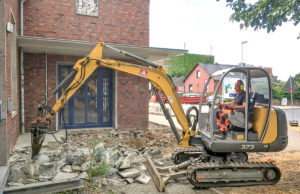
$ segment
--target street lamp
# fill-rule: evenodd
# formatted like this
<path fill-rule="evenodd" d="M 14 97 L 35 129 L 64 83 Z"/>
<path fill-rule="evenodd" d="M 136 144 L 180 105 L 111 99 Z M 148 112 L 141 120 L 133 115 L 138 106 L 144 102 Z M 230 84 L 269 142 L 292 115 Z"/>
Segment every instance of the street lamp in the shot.
<path fill-rule="evenodd" d="M 241 62 L 242 66 L 244 66 L 243 57 L 243 48 L 244 44 L 245 44 L 249 41 L 243 41 L 241 42 L 242 46 L 241 50 L 242 56 L 242 61 Z"/>

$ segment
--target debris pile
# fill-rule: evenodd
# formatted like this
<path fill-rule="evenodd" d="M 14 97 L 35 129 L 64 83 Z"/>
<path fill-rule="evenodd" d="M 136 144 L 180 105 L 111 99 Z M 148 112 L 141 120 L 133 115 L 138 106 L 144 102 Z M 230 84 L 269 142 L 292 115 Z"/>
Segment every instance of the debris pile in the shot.
<path fill-rule="evenodd" d="M 91 179 L 91 171 L 93 162 L 99 164 L 104 163 L 109 166 L 108 173 L 104 176 L 99 176 L 97 181 L 100 187 L 109 187 L 120 186 L 133 183 L 148 184 L 151 179 L 147 172 L 146 161 L 146 156 L 150 156 L 155 160 L 157 165 L 164 165 L 165 162 L 170 162 L 169 155 L 164 158 L 161 152 L 161 146 L 168 144 L 173 140 L 172 137 L 158 138 L 148 131 L 141 132 L 133 131 L 118 131 L 111 129 L 110 131 L 106 130 L 90 131 L 75 131 L 70 133 L 70 137 L 68 142 L 61 145 L 54 141 L 50 141 L 44 144 L 39 155 L 31 160 L 31 146 L 15 149 L 10 158 L 11 171 L 7 185 L 10 186 L 18 186 L 26 184 L 55 180 L 59 180 L 76 178 Z M 96 138 L 99 143 L 91 146 L 91 142 Z"/>

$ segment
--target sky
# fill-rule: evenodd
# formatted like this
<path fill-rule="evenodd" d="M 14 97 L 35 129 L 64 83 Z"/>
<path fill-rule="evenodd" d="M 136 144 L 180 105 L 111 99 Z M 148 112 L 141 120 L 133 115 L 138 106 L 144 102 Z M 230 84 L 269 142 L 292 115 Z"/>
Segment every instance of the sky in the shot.
<path fill-rule="evenodd" d="M 187 49 L 190 53 L 211 55 L 215 56 L 215 62 L 221 64 L 229 64 L 236 65 L 242 62 L 242 41 L 248 41 L 243 46 L 243 62 L 247 64 L 273 68 L 273 75 L 278 76 L 279 80 L 287 81 L 290 75 L 293 76 L 300 72 L 300 42 L 297 38 L 300 32 L 300 25 L 295 26 L 291 23 L 285 23 L 274 32 L 267 33 L 265 29 L 255 31 L 249 28 L 241 30 L 238 23 L 232 23 L 229 19 L 233 11 L 228 7 L 226 7 L 225 0 L 215 1 L 217 0 L 150 0 L 150 47 L 157 47 L 179 49 Z"/>

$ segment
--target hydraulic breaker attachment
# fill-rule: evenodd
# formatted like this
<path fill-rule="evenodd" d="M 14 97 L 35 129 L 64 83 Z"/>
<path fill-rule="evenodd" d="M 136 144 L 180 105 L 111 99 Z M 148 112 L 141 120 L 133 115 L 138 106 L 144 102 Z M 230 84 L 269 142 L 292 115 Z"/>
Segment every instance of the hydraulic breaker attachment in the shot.
<path fill-rule="evenodd" d="M 37 115 L 38 119 L 34 120 L 31 124 L 31 139 L 32 153 L 32 157 L 33 159 L 35 155 L 39 154 L 39 152 L 41 148 L 45 138 L 46 133 L 47 133 L 50 122 L 45 115 L 46 113 L 46 111 L 51 114 L 54 114 L 51 108 L 51 107 L 48 106 L 44 104 L 38 106 L 38 113 Z"/>
<path fill-rule="evenodd" d="M 32 155 L 32 159 L 38 154 L 39 154 L 41 148 L 44 141 L 47 129 L 46 125 L 45 127 L 40 126 L 39 123 L 34 123 L 33 125 L 32 123 L 31 133 L 31 137 Z"/>
<path fill-rule="evenodd" d="M 178 165 L 163 167 L 159 167 L 155 166 L 153 162 L 149 156 L 147 156 L 148 169 L 151 176 L 155 184 L 159 191 L 160 192 L 166 191 L 165 190 L 166 185 L 169 180 L 181 178 L 186 176 L 186 169 L 192 164 L 194 160 L 192 159 L 189 160 L 182 163 Z"/>

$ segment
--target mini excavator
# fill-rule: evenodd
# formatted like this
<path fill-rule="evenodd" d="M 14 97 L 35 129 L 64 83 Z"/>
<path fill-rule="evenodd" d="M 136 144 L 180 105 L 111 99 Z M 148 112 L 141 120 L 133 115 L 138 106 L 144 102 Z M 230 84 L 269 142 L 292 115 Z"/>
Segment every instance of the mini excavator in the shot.
<path fill-rule="evenodd" d="M 150 81 L 159 103 L 166 118 L 169 122 L 173 133 L 180 147 L 172 155 L 173 166 L 163 167 L 155 166 L 151 158 L 147 157 L 149 171 L 159 191 L 164 191 L 168 180 L 185 177 L 194 186 L 200 188 L 234 186 L 264 185 L 275 184 L 280 180 L 281 173 L 278 167 L 268 162 L 248 162 L 248 152 L 277 152 L 283 150 L 288 144 L 286 115 L 282 110 L 271 106 L 272 93 L 270 76 L 263 68 L 244 66 L 217 71 L 205 82 L 202 94 L 202 98 L 206 93 L 213 86 L 214 92 L 211 100 L 204 103 L 201 97 L 199 107 L 191 106 L 185 114 L 172 81 L 163 67 L 127 52 L 112 47 L 103 43 L 98 43 L 88 56 L 78 60 L 73 67 L 73 71 L 62 81 L 52 93 L 56 93 L 64 86 L 71 81 L 53 107 L 43 104 L 38 107 L 38 118 L 32 122 L 31 134 L 32 150 L 32 156 L 38 154 L 47 133 L 56 133 L 49 130 L 50 120 L 64 105 L 98 67 L 104 67 L 124 72 L 144 78 Z M 243 80 L 245 84 L 246 102 L 242 126 L 235 126 L 229 121 L 227 138 L 219 139 L 220 130 L 216 118 L 216 114 L 221 108 L 220 103 L 232 101 L 234 93 L 230 91 L 230 85 L 237 80 Z M 130 58 L 135 63 L 130 63 L 104 58 L 102 54 L 105 47 Z M 161 98 L 159 91 L 163 93 L 182 128 L 180 134 L 170 114 Z"/>

